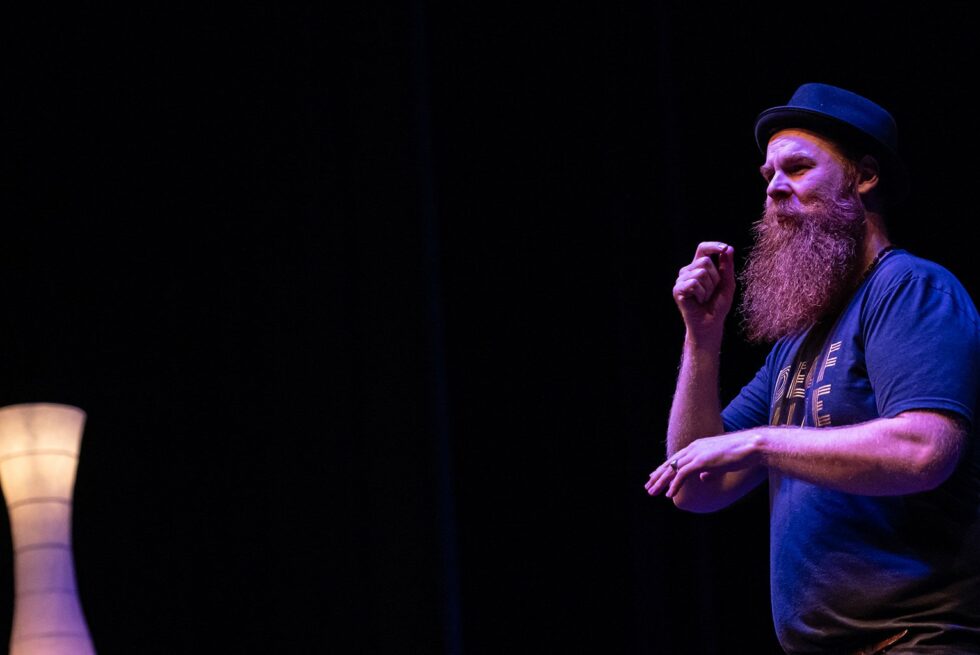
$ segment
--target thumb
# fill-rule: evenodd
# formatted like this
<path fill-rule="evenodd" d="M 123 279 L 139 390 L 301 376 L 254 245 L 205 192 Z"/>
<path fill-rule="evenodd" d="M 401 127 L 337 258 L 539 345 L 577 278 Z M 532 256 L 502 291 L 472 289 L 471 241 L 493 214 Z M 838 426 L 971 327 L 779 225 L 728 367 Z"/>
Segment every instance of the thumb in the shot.
<path fill-rule="evenodd" d="M 718 256 L 717 268 L 722 279 L 722 283 L 726 285 L 734 285 L 735 281 L 734 248 L 731 246 L 727 246 L 720 252 Z"/>

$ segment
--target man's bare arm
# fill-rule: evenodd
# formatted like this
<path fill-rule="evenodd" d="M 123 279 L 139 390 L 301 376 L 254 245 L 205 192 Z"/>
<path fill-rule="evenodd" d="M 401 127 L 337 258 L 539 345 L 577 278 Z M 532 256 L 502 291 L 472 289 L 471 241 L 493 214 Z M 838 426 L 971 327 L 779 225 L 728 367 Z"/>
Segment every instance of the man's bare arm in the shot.
<path fill-rule="evenodd" d="M 931 410 L 906 411 L 896 416 L 838 428 L 809 428 L 765 427 L 696 440 L 672 456 L 678 461 L 676 473 L 668 462 L 658 467 L 648 489 L 651 495 L 665 491 L 672 498 L 685 497 L 691 493 L 685 487 L 703 484 L 702 478 L 738 471 L 751 471 L 762 465 L 769 470 L 843 492 L 867 495 L 903 495 L 933 489 L 947 479 L 954 469 L 965 446 L 968 432 L 964 421 L 953 415 Z"/>
<path fill-rule="evenodd" d="M 735 285 L 733 248 L 717 241 L 700 243 L 692 263 L 680 270 L 673 294 L 687 328 L 680 370 L 672 405 L 667 433 L 668 464 L 677 452 L 703 437 L 720 434 L 723 430 L 718 392 L 720 353 L 725 318 L 731 307 Z M 751 469 L 693 479 L 673 501 L 680 507 L 693 511 L 704 512 L 713 511 L 729 505 L 765 479 L 766 471 L 762 466 Z M 648 491 L 656 474 L 656 470 L 647 484 Z"/>
<path fill-rule="evenodd" d="M 705 347 L 686 341 L 676 390 L 671 408 L 667 437 L 667 461 L 664 466 L 669 466 L 678 452 L 701 438 L 724 433 L 718 394 L 719 355 L 715 346 Z M 718 474 L 701 476 L 691 479 L 673 499 L 675 505 L 682 509 L 697 512 L 709 512 L 724 508 L 744 495 L 768 477 L 766 468 L 759 466 Z M 659 469 L 652 474 L 647 486 L 649 492 Z"/>

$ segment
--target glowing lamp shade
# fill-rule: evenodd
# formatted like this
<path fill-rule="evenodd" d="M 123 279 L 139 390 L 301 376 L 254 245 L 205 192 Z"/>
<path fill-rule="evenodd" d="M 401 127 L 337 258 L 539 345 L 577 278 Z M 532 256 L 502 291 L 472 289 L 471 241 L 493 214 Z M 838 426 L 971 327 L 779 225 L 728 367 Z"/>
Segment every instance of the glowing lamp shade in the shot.
<path fill-rule="evenodd" d="M 89 655 L 95 652 L 78 597 L 71 539 L 72 499 L 81 440 L 86 414 L 78 407 L 45 403 L 32 403 L 0 407 L 0 483 L 10 519 L 14 558 L 15 601 L 9 655 Z"/>

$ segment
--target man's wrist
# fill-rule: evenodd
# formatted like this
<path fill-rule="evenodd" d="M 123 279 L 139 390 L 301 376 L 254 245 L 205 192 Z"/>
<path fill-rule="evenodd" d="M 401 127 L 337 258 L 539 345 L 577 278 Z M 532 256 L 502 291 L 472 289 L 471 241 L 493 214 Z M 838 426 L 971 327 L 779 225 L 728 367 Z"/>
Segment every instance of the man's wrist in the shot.
<path fill-rule="evenodd" d="M 714 356 L 719 356 L 721 349 L 722 335 L 697 335 L 688 330 L 685 335 L 684 347 L 693 354 L 702 354 Z"/>

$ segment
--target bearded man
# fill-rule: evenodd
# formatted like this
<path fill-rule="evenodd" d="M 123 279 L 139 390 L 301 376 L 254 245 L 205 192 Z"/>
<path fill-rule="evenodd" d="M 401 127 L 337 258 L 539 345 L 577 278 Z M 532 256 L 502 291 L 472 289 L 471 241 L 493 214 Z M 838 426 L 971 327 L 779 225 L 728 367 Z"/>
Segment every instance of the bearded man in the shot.
<path fill-rule="evenodd" d="M 733 248 L 711 240 L 698 245 L 693 261 L 682 269 L 672 291 L 686 328 L 681 367 L 669 420 L 666 461 L 654 470 L 645 486 L 650 495 L 664 493 L 681 509 L 704 513 L 726 507 L 765 480 L 769 483 L 772 611 L 779 642 L 788 653 L 980 653 L 980 451 L 973 444 L 973 422 L 980 375 L 980 318 L 968 293 L 949 271 L 890 244 L 885 221 L 886 210 L 902 198 L 908 182 L 897 149 L 897 128 L 889 112 L 862 96 L 823 83 L 800 86 L 787 105 L 766 110 L 756 119 L 756 139 L 766 158 L 760 170 L 768 186 L 765 212 L 755 226 L 755 242 L 742 275 L 744 326 L 749 339 L 775 342 L 763 367 L 722 411 L 718 396 L 719 356 L 724 322 L 733 302 L 736 283 Z"/>

